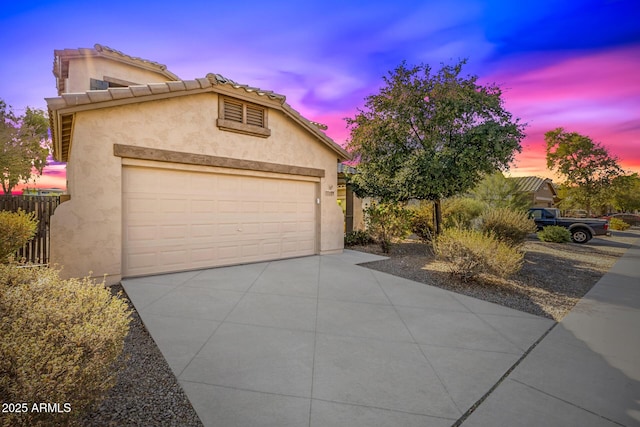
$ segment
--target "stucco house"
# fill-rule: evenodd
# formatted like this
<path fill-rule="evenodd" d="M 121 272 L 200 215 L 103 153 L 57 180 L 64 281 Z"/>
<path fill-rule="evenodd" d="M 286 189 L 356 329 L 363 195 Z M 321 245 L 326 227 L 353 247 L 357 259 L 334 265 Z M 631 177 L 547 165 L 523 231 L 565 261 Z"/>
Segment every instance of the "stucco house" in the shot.
<path fill-rule="evenodd" d="M 522 177 L 507 178 L 514 180 L 519 191 L 528 195 L 531 203 L 531 207 L 554 207 L 559 200 L 557 195 L 557 191 L 551 179 L 534 176 L 528 176 Z"/>
<path fill-rule="evenodd" d="M 63 274 L 69 278 L 91 274 L 113 284 L 125 277 L 187 270 L 342 251 L 344 218 L 337 201 L 337 163 L 350 155 L 326 135 L 318 125 L 306 119 L 286 103 L 284 95 L 239 84 L 216 73 L 192 80 L 181 80 L 162 64 L 134 57 L 98 44 L 91 49 L 67 49 L 54 51 L 54 69 L 59 97 L 47 98 L 56 161 L 67 162 L 68 198 L 51 217 L 51 262 L 64 266 Z"/>

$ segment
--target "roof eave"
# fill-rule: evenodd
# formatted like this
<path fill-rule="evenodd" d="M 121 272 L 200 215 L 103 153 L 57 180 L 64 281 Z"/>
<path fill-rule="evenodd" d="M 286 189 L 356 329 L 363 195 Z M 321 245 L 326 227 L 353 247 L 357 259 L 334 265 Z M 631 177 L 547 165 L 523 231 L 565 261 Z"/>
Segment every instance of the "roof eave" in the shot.
<path fill-rule="evenodd" d="M 256 90 L 243 85 L 215 84 L 209 77 L 200 79 L 133 86 L 122 88 L 111 88 L 107 90 L 63 94 L 59 97 L 45 98 L 52 119 L 52 135 L 54 139 L 54 155 L 57 161 L 67 161 L 63 153 L 65 144 L 70 145 L 72 140 L 65 141 L 62 134 L 62 117 L 74 113 L 117 106 L 210 92 L 238 96 L 243 99 L 268 107 L 281 110 L 289 117 L 312 134 L 322 143 L 337 154 L 338 161 L 351 160 L 351 155 L 325 134 L 315 125 L 286 103 L 284 96 L 265 91 Z"/>

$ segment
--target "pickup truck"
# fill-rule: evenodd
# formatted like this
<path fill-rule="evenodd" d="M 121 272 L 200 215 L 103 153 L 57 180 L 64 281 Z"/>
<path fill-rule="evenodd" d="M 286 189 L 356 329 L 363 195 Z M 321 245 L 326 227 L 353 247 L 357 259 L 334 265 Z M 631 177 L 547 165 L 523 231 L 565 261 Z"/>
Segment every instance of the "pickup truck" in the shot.
<path fill-rule="evenodd" d="M 600 235 L 611 235 L 609 228 L 609 223 L 607 220 L 587 218 L 561 218 L 559 209 L 553 208 L 530 208 L 529 215 L 535 222 L 538 230 L 542 230 L 543 227 L 551 225 L 561 226 L 567 228 L 571 234 L 572 241 L 576 243 L 586 243 L 595 236 Z"/>

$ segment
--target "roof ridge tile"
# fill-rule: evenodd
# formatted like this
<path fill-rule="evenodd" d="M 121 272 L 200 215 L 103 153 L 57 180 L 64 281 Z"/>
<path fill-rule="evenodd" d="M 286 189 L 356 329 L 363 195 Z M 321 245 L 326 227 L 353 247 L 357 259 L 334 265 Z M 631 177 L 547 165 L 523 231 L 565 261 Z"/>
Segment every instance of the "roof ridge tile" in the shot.
<path fill-rule="evenodd" d="M 153 94 L 158 94 L 171 92 L 167 84 L 165 83 L 149 83 L 148 86 L 150 90 Z"/>

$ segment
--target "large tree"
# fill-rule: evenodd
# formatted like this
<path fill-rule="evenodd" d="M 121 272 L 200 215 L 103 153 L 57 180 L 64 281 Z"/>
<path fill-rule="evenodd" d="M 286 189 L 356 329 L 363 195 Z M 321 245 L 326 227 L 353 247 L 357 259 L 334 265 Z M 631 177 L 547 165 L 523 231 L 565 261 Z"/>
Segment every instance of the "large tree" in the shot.
<path fill-rule="evenodd" d="M 366 97 L 364 109 L 358 111 L 355 117 L 346 119 L 351 131 L 349 148 L 359 162 L 358 171 L 352 180 L 357 195 L 375 197 L 386 201 L 429 200 L 435 202 L 436 232 L 440 227 L 440 200 L 466 191 L 475 186 L 485 174 L 508 168 L 520 146 L 524 126 L 504 109 L 501 89 L 494 84 L 484 86 L 479 84 L 477 76 L 461 76 L 464 60 L 453 66 L 445 65 L 437 72 L 433 72 L 430 66 L 424 64 L 410 67 L 404 62 L 383 78 L 384 84 L 379 93 Z"/>
<path fill-rule="evenodd" d="M 573 197 L 582 204 L 587 211 L 591 213 L 592 207 L 602 202 L 604 194 L 612 183 L 613 179 L 621 175 L 623 171 L 618 164 L 616 157 L 611 155 L 605 147 L 599 143 L 595 143 L 590 137 L 573 132 L 565 132 L 563 128 L 557 128 L 545 134 L 547 168 L 565 177 L 564 186 L 568 188 Z"/>
<path fill-rule="evenodd" d="M 26 108 L 24 115 L 18 117 L 4 101 L 0 99 L 0 138 L 2 145 L 0 152 L 0 169 L 2 181 L 2 187 L 5 194 L 11 194 L 11 190 L 21 181 L 28 182 L 31 178 L 33 172 L 37 175 L 41 174 L 46 162 L 49 151 L 46 145 L 48 133 L 48 120 L 42 110 Z"/>

